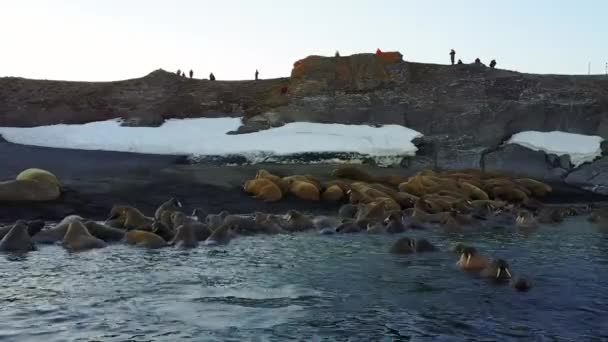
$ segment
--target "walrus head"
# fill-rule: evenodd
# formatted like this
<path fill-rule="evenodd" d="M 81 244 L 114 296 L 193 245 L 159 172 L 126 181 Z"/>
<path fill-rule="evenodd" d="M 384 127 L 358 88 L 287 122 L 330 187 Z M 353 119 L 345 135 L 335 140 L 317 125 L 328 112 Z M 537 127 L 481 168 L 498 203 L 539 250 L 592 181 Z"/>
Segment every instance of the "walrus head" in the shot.
<path fill-rule="evenodd" d="M 496 269 L 495 280 L 496 281 L 509 281 L 512 277 L 512 276 L 509 270 L 509 266 L 507 262 L 505 260 L 501 259 L 497 259 L 492 262 L 492 267 Z"/>
<path fill-rule="evenodd" d="M 453 251 L 459 255 L 461 255 L 463 252 L 466 247 L 467 249 L 467 246 L 461 243 L 458 243 L 455 247 L 454 245 Z"/>
<path fill-rule="evenodd" d="M 476 256 L 478 253 L 477 251 L 474 247 L 470 247 L 466 246 L 468 247 L 463 248 L 461 254 L 461 258 L 462 258 L 467 261 L 466 262 L 465 265 L 468 266 L 472 257 Z"/>

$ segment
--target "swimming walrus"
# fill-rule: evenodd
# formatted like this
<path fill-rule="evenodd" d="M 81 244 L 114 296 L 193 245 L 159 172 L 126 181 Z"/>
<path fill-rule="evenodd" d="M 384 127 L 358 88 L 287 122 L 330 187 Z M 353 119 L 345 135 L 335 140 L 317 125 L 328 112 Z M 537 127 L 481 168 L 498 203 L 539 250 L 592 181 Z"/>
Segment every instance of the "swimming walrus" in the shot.
<path fill-rule="evenodd" d="M 198 240 L 196 236 L 193 228 L 189 225 L 180 225 L 176 230 L 175 236 L 169 243 L 169 245 L 174 246 L 180 248 L 194 248 L 198 246 Z"/>
<path fill-rule="evenodd" d="M 115 220 L 121 223 L 124 229 L 129 230 L 135 229 L 142 230 L 151 231 L 154 220 L 153 218 L 145 216 L 142 212 L 135 208 L 130 206 L 120 205 L 116 205 L 112 207 L 109 217 L 105 222 Z"/>
<path fill-rule="evenodd" d="M 53 244 L 59 242 L 63 240 L 69 226 L 72 222 L 85 220 L 80 216 L 74 215 L 67 216 L 55 226 L 50 228 L 41 230 L 38 234 L 35 234 L 32 238 L 36 243 L 47 244 Z"/>
<path fill-rule="evenodd" d="M 161 248 L 167 246 L 167 242 L 163 238 L 158 235 L 148 231 L 136 230 L 131 230 L 126 232 L 124 240 L 128 244 L 133 245 L 150 249 L 154 249 Z"/>
<path fill-rule="evenodd" d="M 155 212 L 154 218 L 159 221 L 161 217 L 161 214 L 165 211 L 171 211 L 169 212 L 178 211 L 182 208 L 182 205 L 180 201 L 175 198 L 171 198 L 165 202 L 158 207 Z"/>
<path fill-rule="evenodd" d="M 62 188 L 56 176 L 45 170 L 32 168 L 23 171 L 17 176 L 15 180 L 0 182 L 0 201 L 13 201 L 17 202 L 26 201 L 50 201 L 58 199 L 61 195 Z"/>
<path fill-rule="evenodd" d="M 232 226 L 227 224 L 223 224 L 218 228 L 204 241 L 204 245 L 213 246 L 223 244 L 227 244 L 230 240 L 234 238 L 235 234 Z"/>
<path fill-rule="evenodd" d="M 26 225 L 27 227 L 28 233 L 30 237 L 32 237 L 39 233 L 44 227 L 45 223 L 41 220 L 37 220 L 29 221 L 19 220 L 19 222 Z M 12 226 L 8 226 L 2 227 L 0 229 L 0 240 L 12 229 L 14 225 L 10 225 Z"/>
<path fill-rule="evenodd" d="M 102 240 L 106 242 L 114 242 L 121 241 L 124 237 L 126 231 L 119 229 L 107 226 L 92 220 L 88 220 L 83 222 L 85 226 L 91 235 Z"/>
<path fill-rule="evenodd" d="M 106 247 L 107 245 L 104 241 L 91 235 L 90 233 L 81 221 L 73 221 L 69 226 L 63 239 L 62 246 L 69 251 L 81 251 L 100 248 Z"/>
<path fill-rule="evenodd" d="M 28 232 L 28 228 L 27 224 L 23 221 L 19 220 L 15 224 L 5 236 L 0 241 L 0 252 L 20 253 L 24 253 L 30 251 L 37 250 Z"/>
<path fill-rule="evenodd" d="M 285 230 L 293 232 L 309 230 L 314 228 L 314 223 L 312 219 L 307 215 L 303 214 L 296 210 L 289 210 L 285 218 L 286 219 L 286 223 L 284 227 Z"/>
<path fill-rule="evenodd" d="M 187 226 L 192 229 L 198 241 L 204 241 L 210 236 L 212 232 L 209 228 L 207 224 L 200 222 L 196 219 L 188 216 L 181 212 L 176 211 L 172 213 L 171 218 L 172 223 L 172 227 Z"/>

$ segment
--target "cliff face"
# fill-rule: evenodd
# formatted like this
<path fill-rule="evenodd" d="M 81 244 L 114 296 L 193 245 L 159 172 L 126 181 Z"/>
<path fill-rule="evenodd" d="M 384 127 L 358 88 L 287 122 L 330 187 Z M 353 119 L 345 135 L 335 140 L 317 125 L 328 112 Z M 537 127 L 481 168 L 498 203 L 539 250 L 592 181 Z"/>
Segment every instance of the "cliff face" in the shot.
<path fill-rule="evenodd" d="M 566 76 L 525 74 L 473 65 L 446 66 L 404 62 L 399 53 L 385 53 L 380 55 L 362 54 L 345 57 L 324 57 L 312 56 L 296 62 L 290 78 L 253 81 L 222 81 L 190 80 L 159 70 L 139 79 L 105 83 L 90 83 L 30 80 L 15 78 L 0 78 L 0 126 L 29 126 L 59 123 L 80 123 L 119 117 L 128 118 L 131 125 L 157 125 L 167 118 L 230 116 L 245 116 L 242 132 L 266 128 L 292 121 L 344 123 L 400 124 L 421 132 L 426 136 L 417 143 L 421 150 L 416 158 L 404 162 L 405 166 L 455 168 L 472 167 L 504 170 L 536 175 L 540 178 L 566 181 L 590 189 L 595 186 L 585 183 L 598 169 L 589 167 L 577 170 L 579 176 L 572 175 L 569 163 L 560 162 L 553 156 L 524 152 L 518 147 L 500 147 L 501 143 L 515 133 L 526 130 L 550 131 L 555 130 L 608 137 L 608 78 L 603 76 Z M 595 171 L 579 174 L 586 169 Z"/>

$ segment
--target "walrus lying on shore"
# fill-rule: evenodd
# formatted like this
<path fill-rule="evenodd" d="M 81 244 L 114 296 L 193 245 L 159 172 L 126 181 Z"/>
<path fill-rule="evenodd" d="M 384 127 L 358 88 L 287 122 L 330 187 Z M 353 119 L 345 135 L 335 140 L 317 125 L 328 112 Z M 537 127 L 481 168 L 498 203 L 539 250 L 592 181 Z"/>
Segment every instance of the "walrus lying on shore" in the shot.
<path fill-rule="evenodd" d="M 61 184 L 55 175 L 45 170 L 32 168 L 23 171 L 17 176 L 15 180 L 0 182 L 0 201 L 14 201 L 18 202 L 25 201 L 50 201 L 58 199 L 61 195 Z"/>

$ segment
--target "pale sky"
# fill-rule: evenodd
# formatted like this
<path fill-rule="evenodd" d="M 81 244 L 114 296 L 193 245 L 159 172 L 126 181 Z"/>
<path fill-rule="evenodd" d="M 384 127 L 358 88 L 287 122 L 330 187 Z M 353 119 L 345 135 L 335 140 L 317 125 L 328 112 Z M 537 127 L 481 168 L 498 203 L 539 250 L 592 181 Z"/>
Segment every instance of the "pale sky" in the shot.
<path fill-rule="evenodd" d="M 535 73 L 586 74 L 589 61 L 592 73 L 604 75 L 608 54 L 608 0 L 509 0 L 505 1 L 485 0 L 374 0 L 284 0 L 280 1 L 260 0 L 182 0 L 166 1 L 144 0 L 0 0 L 0 76 L 20 76 L 30 78 L 101 81 L 141 77 L 158 68 L 170 71 L 194 69 L 195 77 L 207 77 L 212 70 L 218 79 L 251 79 L 257 67 L 261 78 L 289 76 L 294 61 L 313 54 L 332 56 L 337 49 L 343 55 L 374 51 L 379 48 L 385 51 L 399 50 L 407 61 L 448 64 L 451 47 L 466 64 L 479 56 L 486 63 L 495 57 L 499 68 Z"/>

